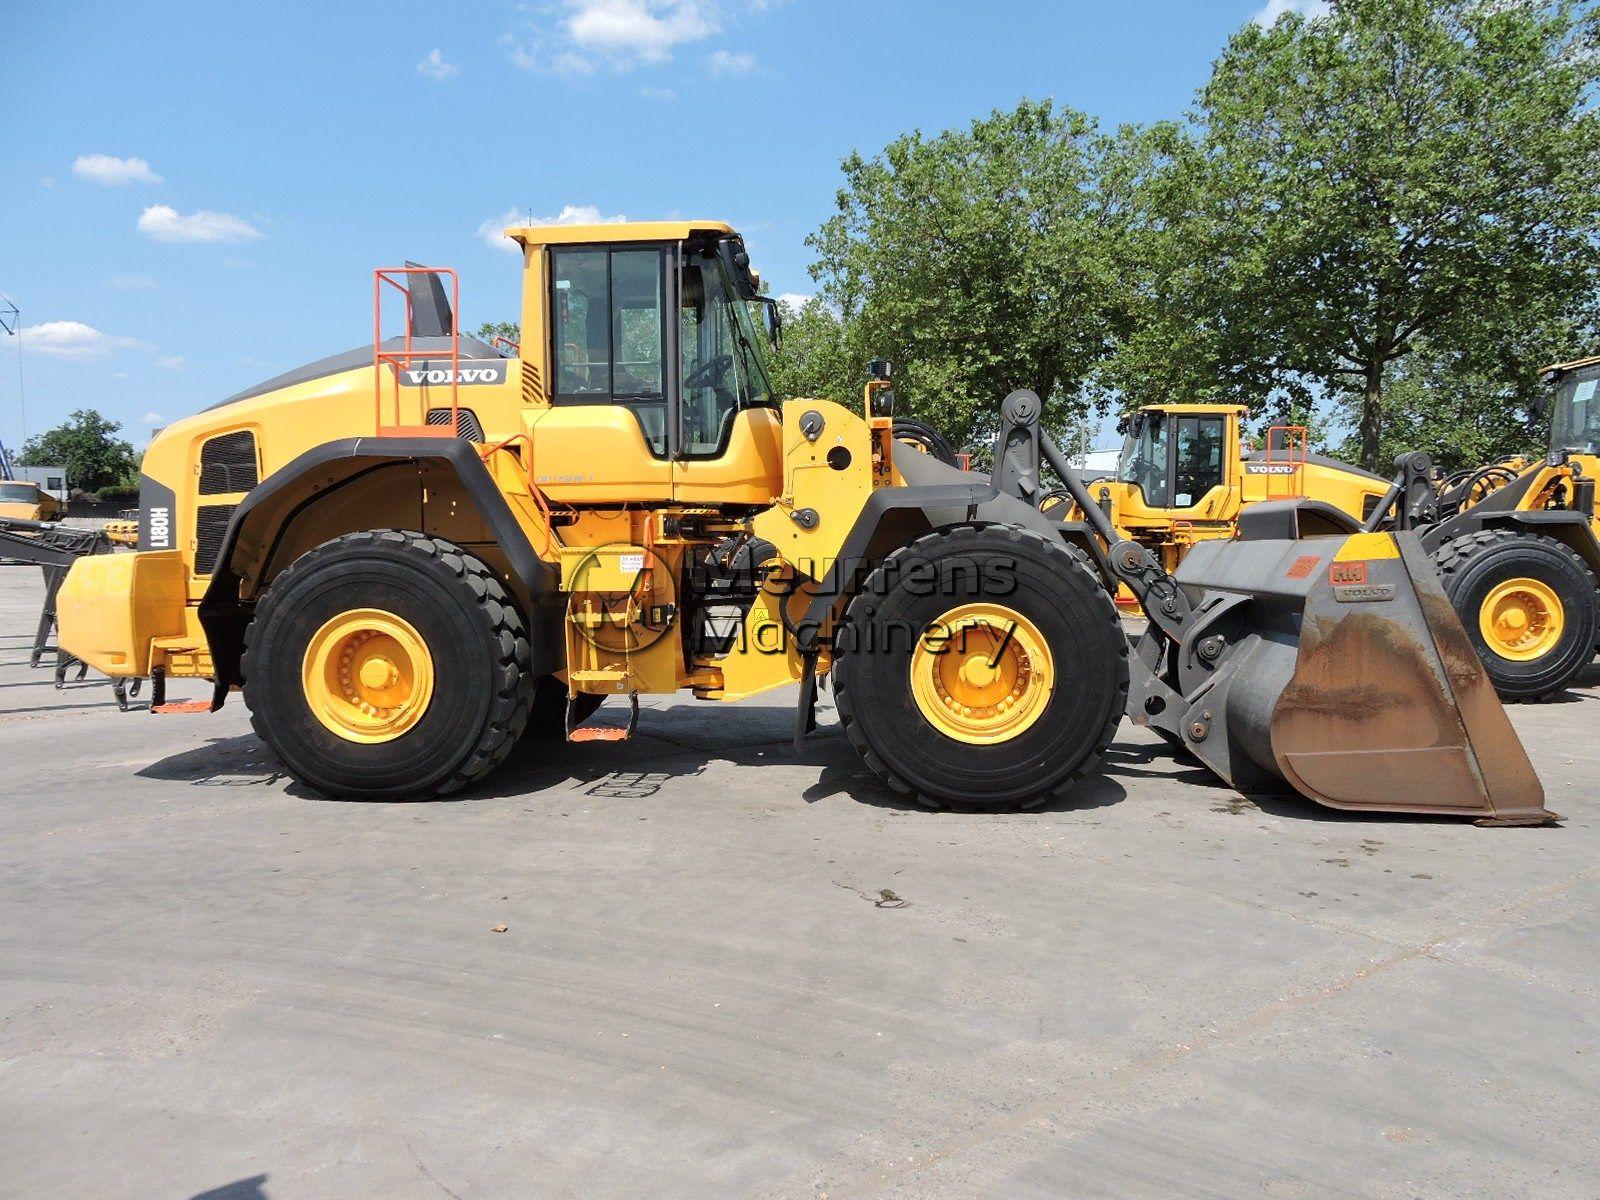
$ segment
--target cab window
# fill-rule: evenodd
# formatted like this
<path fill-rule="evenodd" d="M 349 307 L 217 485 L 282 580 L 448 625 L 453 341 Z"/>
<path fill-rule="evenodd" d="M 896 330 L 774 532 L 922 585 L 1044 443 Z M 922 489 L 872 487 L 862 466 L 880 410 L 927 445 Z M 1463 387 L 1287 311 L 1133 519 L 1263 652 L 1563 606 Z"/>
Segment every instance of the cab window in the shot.
<path fill-rule="evenodd" d="M 665 252 L 657 247 L 630 248 L 559 248 L 552 251 L 552 357 L 555 377 L 554 402 L 558 404 L 618 404 L 632 409 L 655 456 L 665 456 L 667 448 L 664 300 Z"/>
<path fill-rule="evenodd" d="M 1182 417 L 1177 420 L 1173 507 L 1184 508 L 1198 504 L 1212 488 L 1219 486 L 1224 482 L 1223 457 L 1224 419 L 1219 417 Z"/>
<path fill-rule="evenodd" d="M 687 255 L 683 265 L 680 339 L 683 428 L 683 453 L 686 458 L 713 458 L 726 450 L 735 414 L 743 408 L 773 404 L 772 390 L 749 303 L 742 299 L 719 256 L 709 253 Z"/>
<path fill-rule="evenodd" d="M 1146 505 L 1150 507 L 1165 507 L 1169 504 L 1168 471 L 1168 422 L 1164 413 L 1158 411 L 1136 413 L 1127 436 L 1119 463 L 1118 480 L 1139 486 Z"/>

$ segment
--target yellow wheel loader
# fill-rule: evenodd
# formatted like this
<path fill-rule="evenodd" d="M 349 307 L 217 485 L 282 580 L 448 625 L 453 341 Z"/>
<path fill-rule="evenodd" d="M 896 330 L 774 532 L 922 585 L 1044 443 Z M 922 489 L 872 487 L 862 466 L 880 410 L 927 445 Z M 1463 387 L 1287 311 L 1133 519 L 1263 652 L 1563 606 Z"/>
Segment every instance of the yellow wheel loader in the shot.
<path fill-rule="evenodd" d="M 1263 449 L 1248 449 L 1245 425 L 1249 410 L 1242 405 L 1164 404 L 1143 406 L 1127 418 L 1124 443 L 1115 477 L 1091 483 L 1090 491 L 1121 532 L 1155 551 L 1168 571 L 1174 571 L 1188 549 L 1199 541 L 1233 537 L 1239 515 L 1248 506 L 1268 501 L 1311 497 L 1365 521 L 1388 490 L 1391 480 L 1310 451 L 1305 427 L 1278 424 L 1268 428 Z M 1071 498 L 1058 491 L 1047 498 L 1046 508 Z"/>
<path fill-rule="evenodd" d="M 1452 476 L 1440 489 L 1433 521 L 1420 531 L 1423 545 L 1433 556 L 1445 588 L 1500 695 L 1508 699 L 1539 700 L 1564 690 L 1592 661 L 1600 640 L 1600 520 L 1595 507 L 1595 481 L 1600 469 L 1600 357 L 1548 367 L 1544 373 L 1549 434 L 1547 454 L 1538 460 L 1512 459 Z"/>
<path fill-rule="evenodd" d="M 1549 457 L 1535 461 L 1512 459 L 1442 480 L 1436 497 L 1424 491 L 1413 497 L 1407 520 L 1431 558 L 1495 689 L 1504 700 L 1539 700 L 1564 690 L 1589 663 L 1600 635 L 1600 551 L 1593 508 L 1593 483 L 1596 472 L 1600 403 L 1591 405 L 1600 359 L 1549 368 L 1554 406 Z M 1090 491 L 1120 532 L 1156 552 L 1171 572 L 1196 543 L 1233 536 L 1240 514 L 1256 503 L 1296 497 L 1315 499 L 1364 521 L 1384 496 L 1390 480 L 1308 450 L 1304 427 L 1272 426 L 1261 450 L 1245 450 L 1242 405 L 1146 405 L 1131 416 L 1116 478 L 1094 483 Z M 1045 507 L 1069 499 L 1056 492 Z M 1126 606 L 1134 601 L 1125 589 L 1118 597 Z"/>
<path fill-rule="evenodd" d="M 165 428 L 143 458 L 138 552 L 80 560 L 60 593 L 61 640 L 110 675 L 151 678 L 157 713 L 171 678 L 211 679 L 213 710 L 241 690 L 255 728 L 297 780 L 325 794 L 382 799 L 433 797 L 479 781 L 527 734 L 594 743 L 627 738 L 643 695 L 688 691 L 704 701 L 733 701 L 797 683 L 796 746 L 811 726 L 817 686 L 832 686 L 845 734 L 892 788 L 933 806 L 1027 807 L 1062 798 L 1098 761 L 1125 712 L 1185 745 L 1222 777 L 1248 790 L 1293 791 L 1333 807 L 1453 813 L 1504 824 L 1548 821 L 1539 783 L 1410 533 L 1364 532 L 1329 508 L 1295 500 L 1256 506 L 1234 542 L 1207 543 L 1173 573 L 1113 527 L 1067 470 L 1087 518 L 1067 523 L 1039 510 L 1041 464 L 1065 465 L 1038 425 L 1039 399 L 1022 391 L 1005 400 L 993 476 L 964 473 L 896 436 L 889 366 L 873 363 L 861 408 L 772 396 L 762 341 L 777 337 L 777 308 L 762 301 L 740 237 L 724 223 L 676 222 L 508 229 L 523 251 L 521 345 L 501 350 L 460 333 L 454 272 L 413 266 L 375 272 L 374 343 L 290 372 Z M 1133 589 L 1152 618 L 1134 653 L 1110 599 L 1119 583 Z M 626 726 L 583 723 L 607 696 L 629 703 Z M 404 332 L 384 337 L 384 299 L 405 304 Z"/>

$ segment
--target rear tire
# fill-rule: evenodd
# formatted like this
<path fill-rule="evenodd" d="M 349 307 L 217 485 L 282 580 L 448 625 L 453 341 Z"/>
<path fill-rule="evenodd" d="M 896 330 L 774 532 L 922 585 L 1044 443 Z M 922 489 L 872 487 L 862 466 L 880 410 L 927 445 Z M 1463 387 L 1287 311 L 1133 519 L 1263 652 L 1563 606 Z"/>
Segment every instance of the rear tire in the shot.
<path fill-rule="evenodd" d="M 242 670 L 252 725 L 296 780 L 328 796 L 379 800 L 417 799 L 446 794 L 482 778 L 507 755 L 523 732 L 534 693 L 530 649 L 522 616 L 486 564 L 451 543 L 405 530 L 353 532 L 303 554 L 272 582 L 248 627 Z M 329 629 L 346 630 L 345 647 L 362 650 L 363 622 L 390 622 L 426 669 L 428 688 L 409 724 L 397 731 L 363 724 L 360 708 L 343 706 L 345 687 L 332 687 L 313 663 L 326 661 L 334 684 L 343 679 L 337 651 L 320 651 Z"/>
<path fill-rule="evenodd" d="M 892 553 L 873 573 L 850 605 L 838 633 L 832 676 L 842 728 L 873 771 L 894 789 L 929 807 L 1031 808 L 1060 799 L 1099 762 L 1123 715 L 1128 688 L 1128 644 L 1110 597 L 1086 561 L 1063 544 L 1015 527 L 995 525 L 937 530 Z M 919 688 L 919 673 L 944 660 L 928 656 L 926 631 L 953 612 L 977 607 L 1011 613 L 1024 632 L 1015 645 L 1026 645 L 1041 662 L 1024 657 L 1023 675 L 1050 680 L 1041 697 L 1024 691 L 995 705 L 955 706 L 950 717 L 929 703 L 930 688 Z M 969 658 L 949 660 L 951 674 L 964 675 Z M 988 665 L 1011 652 L 1001 646 Z M 1022 715 L 1007 726 L 1007 712 Z M 935 687 L 932 696 L 951 699 Z M 958 653 L 952 639 L 945 652 Z"/>
<path fill-rule="evenodd" d="M 1600 630 L 1600 593 L 1584 560 L 1562 543 L 1550 537 L 1506 529 L 1490 529 L 1456 538 L 1441 546 L 1434 557 L 1445 590 L 1501 699 L 1509 701 L 1537 701 L 1563 691 L 1590 662 Z M 1541 640 L 1537 616 L 1531 625 L 1497 626 L 1494 613 L 1503 605 L 1512 605 L 1517 622 L 1527 620 L 1517 601 L 1517 581 L 1526 581 L 1534 612 L 1545 611 L 1547 633 Z M 1514 634 L 1522 628 L 1525 648 L 1518 650 Z"/>

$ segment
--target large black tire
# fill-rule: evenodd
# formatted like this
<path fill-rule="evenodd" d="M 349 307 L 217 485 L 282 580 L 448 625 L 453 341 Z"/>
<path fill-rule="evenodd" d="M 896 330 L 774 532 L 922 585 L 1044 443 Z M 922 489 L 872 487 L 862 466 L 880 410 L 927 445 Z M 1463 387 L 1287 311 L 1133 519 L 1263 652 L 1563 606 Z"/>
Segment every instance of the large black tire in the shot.
<path fill-rule="evenodd" d="M 248 627 L 242 670 L 253 729 L 268 743 L 294 778 L 324 795 L 368 799 L 418 799 L 447 794 L 482 778 L 507 755 L 523 732 L 534 693 L 530 648 L 521 614 L 486 564 L 451 543 L 409 531 L 384 530 L 347 534 L 305 553 L 272 582 Z M 351 609 L 374 609 L 397 616 L 412 626 L 428 648 L 434 677 L 433 696 L 413 727 L 388 742 L 363 743 L 335 734 L 314 714 L 301 678 L 310 641 L 328 620 Z"/>
<path fill-rule="evenodd" d="M 1433 556 L 1445 590 L 1501 699 L 1509 701 L 1537 701 L 1564 691 L 1591 660 L 1600 630 L 1600 592 L 1586 562 L 1565 545 L 1550 537 L 1506 529 L 1492 529 L 1461 536 L 1443 544 Z M 1480 623 L 1480 611 L 1497 586 L 1520 577 L 1537 580 L 1554 592 L 1562 607 L 1562 633 L 1552 647 L 1538 658 L 1520 660 L 1502 656 L 1484 635 Z"/>
<path fill-rule="evenodd" d="M 831 672 L 842 727 L 870 768 L 895 790 L 929 807 L 967 807 L 998 810 L 1036 807 L 1063 798 L 1083 775 L 1096 768 L 1122 717 L 1128 689 L 1128 645 L 1112 601 L 1094 572 L 1075 550 L 1014 526 L 957 526 L 923 536 L 885 558 L 852 601 L 836 638 L 838 653 Z M 975 601 L 999 602 L 1036 625 L 1055 663 L 1054 684 L 1044 708 L 1031 725 L 1003 741 L 979 745 L 936 727 L 918 708 L 910 681 L 916 637 L 954 606 Z"/>
<path fill-rule="evenodd" d="M 524 737 L 535 739 L 564 739 L 566 731 L 567 686 L 554 676 L 545 676 L 538 679 Z M 576 699 L 576 723 L 581 725 L 600 708 L 606 697 L 598 694 L 580 693 Z"/>

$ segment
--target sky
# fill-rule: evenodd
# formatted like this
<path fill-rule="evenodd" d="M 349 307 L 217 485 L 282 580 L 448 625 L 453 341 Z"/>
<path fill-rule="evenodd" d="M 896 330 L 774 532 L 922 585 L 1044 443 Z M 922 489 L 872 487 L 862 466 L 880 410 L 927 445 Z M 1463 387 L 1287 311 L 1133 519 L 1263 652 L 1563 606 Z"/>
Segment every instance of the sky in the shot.
<path fill-rule="evenodd" d="M 0 439 L 10 448 L 86 406 L 118 420 L 137 447 L 159 426 L 287 369 L 371 341 L 371 269 L 409 259 L 460 271 L 463 327 L 517 318 L 519 262 L 497 231 L 511 219 L 717 218 L 740 228 L 772 292 L 803 296 L 813 289 L 805 240 L 831 213 L 845 155 L 872 152 L 912 128 L 933 134 L 1020 100 L 1047 97 L 1097 115 L 1107 127 L 1181 114 L 1229 35 L 1244 23 L 1322 7 L 1314 0 L 535 0 L 531 3 L 283 0 L 268 4 L 0 1 L 0 293 L 20 308 L 21 338 L 0 335 Z"/>

